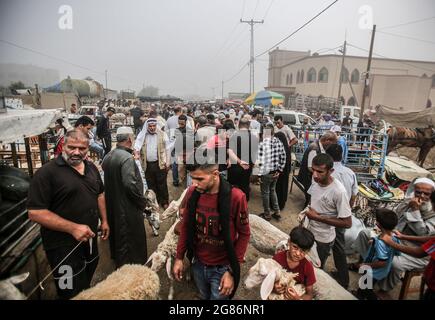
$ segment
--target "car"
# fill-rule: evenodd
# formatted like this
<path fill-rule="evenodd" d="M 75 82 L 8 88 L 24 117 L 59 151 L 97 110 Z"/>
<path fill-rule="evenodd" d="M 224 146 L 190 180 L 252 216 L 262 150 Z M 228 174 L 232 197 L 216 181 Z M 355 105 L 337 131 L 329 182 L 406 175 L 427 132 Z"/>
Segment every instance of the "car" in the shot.
<path fill-rule="evenodd" d="M 84 115 L 88 116 L 94 120 L 95 118 L 98 114 L 99 110 L 98 106 L 83 106 L 79 109 L 79 113 L 82 117 Z"/>
<path fill-rule="evenodd" d="M 280 115 L 283 119 L 284 124 L 288 125 L 289 127 L 297 129 L 301 128 L 305 118 L 308 118 L 309 125 L 311 126 L 315 126 L 318 124 L 317 123 L 314 119 L 307 115 L 303 113 L 298 112 L 289 110 L 281 110 L 277 111 L 274 111 L 274 116 Z"/>

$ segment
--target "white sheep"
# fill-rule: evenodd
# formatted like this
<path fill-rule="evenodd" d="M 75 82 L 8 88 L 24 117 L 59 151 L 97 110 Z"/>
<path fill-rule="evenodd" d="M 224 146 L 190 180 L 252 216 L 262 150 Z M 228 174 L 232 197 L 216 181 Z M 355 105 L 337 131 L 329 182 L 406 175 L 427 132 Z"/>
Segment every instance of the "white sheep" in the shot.
<path fill-rule="evenodd" d="M 260 258 L 254 266 L 252 266 L 248 273 L 248 276 L 245 281 L 245 285 L 249 290 L 261 283 L 260 295 L 263 300 L 285 300 L 284 294 L 278 294 L 273 291 L 275 282 L 278 282 L 287 289 L 290 288 L 294 289 L 299 296 L 305 294 L 305 289 L 303 285 L 297 284 L 295 279 L 298 274 L 296 273 L 287 272 L 277 261 L 270 259 Z"/>
<path fill-rule="evenodd" d="M 73 298 L 73 300 L 157 300 L 160 289 L 160 282 L 157 273 L 145 266 L 141 265 L 126 264 L 112 273 L 104 280 L 92 287 L 83 291 Z"/>
<path fill-rule="evenodd" d="M 170 282 L 169 292 L 168 296 L 168 300 L 172 300 L 174 293 L 174 279 L 172 273 L 172 261 L 176 254 L 176 250 L 179 236 L 175 232 L 175 227 L 178 223 L 180 221 L 178 211 L 182 201 L 186 193 L 187 189 L 186 189 L 179 198 L 178 200 L 170 202 L 171 203 L 162 215 L 162 221 L 176 215 L 176 219 L 172 225 L 166 233 L 165 237 L 162 242 L 158 245 L 157 249 L 150 255 L 146 264 L 151 263 L 150 267 L 153 271 L 157 272 L 163 268 L 163 266 L 166 266 L 166 272 Z M 190 274 L 188 271 L 186 274 L 186 280 L 190 280 Z"/>
<path fill-rule="evenodd" d="M 0 281 L 0 300 L 26 300 L 26 296 L 14 285 L 16 285 L 26 280 L 28 277 L 30 273 L 28 272 L 22 274 L 10 277 L 6 279 Z"/>
<path fill-rule="evenodd" d="M 144 193 L 144 196 L 146 200 L 146 204 L 145 209 L 143 214 L 144 218 L 148 221 L 152 229 L 154 236 L 158 236 L 159 234 L 158 230 L 160 227 L 159 210 L 159 206 L 158 204 L 156 195 L 154 191 L 150 189 L 146 189 Z"/>
<path fill-rule="evenodd" d="M 262 286 L 260 292 L 262 299 L 266 299 L 272 291 L 275 279 L 279 279 L 280 275 L 279 274 L 281 266 L 274 260 L 270 258 L 260 258 L 254 266 L 249 270 L 247 278 L 245 280 L 245 285 L 248 289 L 253 288 L 261 284 Z M 314 269 L 316 278 L 316 282 L 313 287 L 314 291 L 314 299 L 319 300 L 357 300 L 351 293 L 346 290 L 336 281 L 323 270 L 315 267 Z M 265 279 L 269 277 L 267 281 Z"/>

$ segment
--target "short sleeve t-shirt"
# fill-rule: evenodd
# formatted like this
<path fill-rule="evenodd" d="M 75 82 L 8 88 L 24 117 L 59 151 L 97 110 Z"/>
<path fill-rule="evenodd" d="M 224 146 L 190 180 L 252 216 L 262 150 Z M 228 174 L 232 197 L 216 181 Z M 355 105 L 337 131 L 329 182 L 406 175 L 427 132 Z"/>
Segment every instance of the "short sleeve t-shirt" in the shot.
<path fill-rule="evenodd" d="M 431 259 L 425 271 L 424 276 L 426 283 L 430 289 L 431 291 L 435 291 L 435 238 L 432 238 L 432 239 L 428 241 L 422 245 L 423 250 L 429 255 Z"/>
<path fill-rule="evenodd" d="M 388 263 L 382 268 L 373 268 L 372 271 L 373 279 L 381 280 L 387 277 L 391 269 L 393 257 L 401 253 L 397 251 L 378 238 L 372 238 L 373 241 L 369 249 L 365 258 L 364 262 L 369 263 L 377 261 L 385 261 Z M 393 241 L 397 243 L 401 242 L 395 237 L 392 237 Z"/>
<path fill-rule="evenodd" d="M 85 174 L 82 175 L 66 163 L 61 155 L 46 164 L 37 171 L 32 180 L 29 190 L 27 208 L 30 210 L 41 210 L 46 209 L 51 211 L 63 218 L 75 223 L 88 225 L 95 234 L 97 231 L 99 215 L 97 197 L 104 192 L 104 188 L 102 180 L 98 170 L 93 163 L 85 160 Z M 78 244 L 71 234 L 41 227 L 41 234 L 43 243 L 45 250 L 53 249 L 59 247 Z"/>
<path fill-rule="evenodd" d="M 283 268 L 290 272 L 299 274 L 296 278 L 296 282 L 305 286 L 305 287 L 314 285 L 316 279 L 314 269 L 311 263 L 305 258 L 300 261 L 297 267 L 293 269 L 289 268 L 287 261 L 287 256 L 286 258 L 287 251 L 280 251 L 273 256 L 273 259 L 279 263 Z"/>
<path fill-rule="evenodd" d="M 280 129 L 275 126 L 275 132 L 283 132 L 285 135 L 288 143 L 290 143 L 290 141 L 296 137 L 291 128 L 290 128 L 286 125 L 285 125 Z"/>
<path fill-rule="evenodd" d="M 325 187 L 323 187 L 314 181 L 308 191 L 311 196 L 311 207 L 321 215 L 324 215 L 335 218 L 346 218 L 351 216 L 351 209 L 349 204 L 349 200 L 344 187 L 338 180 L 334 178 L 332 183 Z M 316 241 L 323 243 L 329 243 L 333 241 L 336 235 L 335 231 L 335 227 L 318 221 L 310 220 L 309 223 L 308 228 L 314 235 Z"/>

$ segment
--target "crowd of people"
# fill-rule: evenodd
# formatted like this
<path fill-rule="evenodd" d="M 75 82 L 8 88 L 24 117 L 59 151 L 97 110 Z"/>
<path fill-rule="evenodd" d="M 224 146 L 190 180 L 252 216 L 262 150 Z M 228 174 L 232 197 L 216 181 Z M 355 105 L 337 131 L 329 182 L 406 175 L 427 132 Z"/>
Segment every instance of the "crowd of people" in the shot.
<path fill-rule="evenodd" d="M 169 204 L 168 180 L 176 188 L 188 188 L 180 209 L 182 218 L 179 228 L 180 233 L 173 272 L 177 281 L 182 278 L 186 256 L 191 262 L 195 283 L 202 299 L 232 299 L 240 282 L 240 264 L 244 262 L 250 236 L 248 203 L 251 198 L 251 184 L 259 184 L 263 209 L 260 216 L 267 220 L 280 221 L 287 203 L 290 174 L 292 170 L 291 149 L 299 140 L 280 115 L 267 114 L 251 106 L 171 105 L 149 105 L 144 107 L 137 101 L 130 111 L 134 127 L 120 126 L 116 131 L 116 141 L 112 141 L 110 118 L 116 111 L 110 104 L 96 122 L 86 116 L 80 117 L 70 131 L 59 122 L 56 129 L 61 133 L 55 148 L 56 157 L 36 172 L 31 184 L 28 203 L 29 217 L 41 225 L 43 245 L 56 279 L 62 276 L 60 262 L 71 267 L 74 275 L 72 287 L 65 287 L 55 280 L 59 298 L 69 299 L 89 286 L 98 262 L 98 249 L 95 237 L 99 232 L 103 240 L 109 239 L 111 255 L 117 267 L 130 263 L 144 264 L 147 259 L 147 247 L 143 213 L 145 207 L 143 171 L 147 187 L 155 192 L 159 205 L 166 210 Z M 315 243 L 323 269 L 331 252 L 337 272 L 333 275 L 344 288 L 349 288 L 349 269 L 358 271 L 363 266 L 373 269 L 373 280 L 382 290 L 391 290 L 398 282 L 403 271 L 426 267 L 425 280 L 428 286 L 425 298 L 434 300 L 435 284 L 434 246 L 435 218 L 435 183 L 429 179 L 416 179 L 402 205 L 394 211 L 383 209 L 375 213 L 380 234 L 373 236 L 370 229 L 360 233 L 354 245 L 362 258 L 357 264 L 348 264 L 345 249 L 345 229 L 352 227 L 352 208 L 359 189 L 355 173 L 343 164 L 345 143 L 340 142 L 339 130 L 332 127 L 305 150 L 297 177 L 305 195 L 304 213 L 307 223 L 289 230 L 288 248 L 272 257 L 287 270 L 298 274 L 297 282 L 305 286 L 307 292 L 301 296 L 276 284 L 274 291 L 294 300 L 313 299 L 314 270 L 306 255 Z M 373 290 L 360 289 L 355 294 L 362 299 L 377 299 Z M 95 150 L 104 173 L 104 182 L 88 151 Z M 408 245 L 403 244 L 404 240 L 414 241 Z M 170 171 L 173 179 L 167 179 Z"/>

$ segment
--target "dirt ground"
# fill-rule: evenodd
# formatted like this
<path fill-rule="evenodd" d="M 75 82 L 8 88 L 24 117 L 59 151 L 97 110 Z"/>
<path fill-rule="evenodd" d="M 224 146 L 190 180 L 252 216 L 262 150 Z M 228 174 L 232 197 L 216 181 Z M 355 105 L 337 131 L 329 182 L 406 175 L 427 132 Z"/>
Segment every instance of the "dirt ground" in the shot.
<path fill-rule="evenodd" d="M 282 218 L 279 222 L 274 219 L 270 222 L 287 234 L 297 223 L 297 214 L 301 211 L 304 201 L 303 193 L 294 185 L 293 192 L 289 194 L 286 206 L 282 213 Z M 260 289 L 256 288 L 249 290 L 244 287 L 243 282 L 247 275 L 248 270 L 255 264 L 258 258 L 263 257 L 267 257 L 267 255 L 258 251 L 250 243 L 246 255 L 246 261 L 241 267 L 241 281 L 237 292 L 234 299 L 239 300 L 256 300 L 260 299 Z M 197 291 L 192 279 L 189 283 L 184 279 L 181 283 L 175 282 L 174 289 L 174 299 L 179 300 L 187 300 L 198 299 Z M 107 243 L 100 246 L 100 263 L 94 278 L 94 283 L 103 280 L 113 269 L 113 264 L 109 263 Z M 153 236 L 147 221 L 146 224 L 148 255 L 152 253 L 163 239 L 166 232 L 171 225 L 171 221 L 165 221 L 161 224 L 158 237 Z M 262 210 L 261 195 L 259 186 L 255 185 L 251 185 L 251 199 L 249 202 L 249 210 L 251 214 L 260 214 Z M 161 270 L 159 273 L 161 284 L 160 299 L 167 299 L 169 291 L 169 281 L 165 270 Z M 173 187 L 171 181 L 171 176 L 169 173 L 168 183 L 170 199 L 177 199 L 183 191 L 182 187 Z M 356 273 L 350 272 L 350 283 L 349 290 L 356 290 L 358 283 L 358 277 Z M 390 293 L 391 299 L 397 299 L 400 291 L 400 284 Z M 332 257 L 329 257 L 326 270 L 331 271 L 335 270 L 334 267 Z M 418 289 L 420 278 L 414 278 L 411 286 Z M 418 299 L 417 294 L 410 294 L 406 299 Z M 349 257 L 348 262 L 353 262 L 356 257 Z"/>
<path fill-rule="evenodd" d="M 411 160 L 415 162 L 417 162 L 418 155 L 419 151 L 419 148 L 414 148 L 405 147 L 395 150 L 396 153 L 401 156 L 405 156 Z M 431 168 L 435 168 L 435 148 L 432 148 L 425 160 L 423 167 L 429 170 Z"/>

